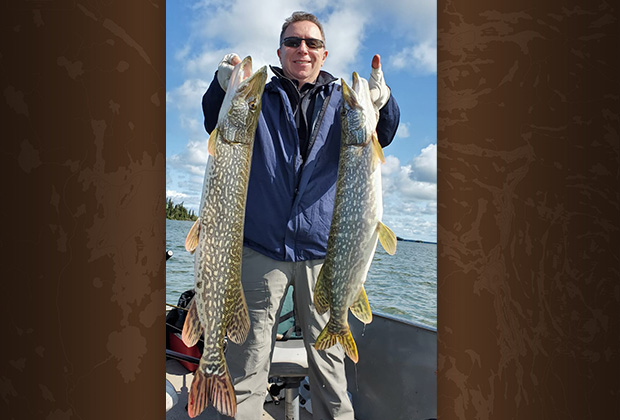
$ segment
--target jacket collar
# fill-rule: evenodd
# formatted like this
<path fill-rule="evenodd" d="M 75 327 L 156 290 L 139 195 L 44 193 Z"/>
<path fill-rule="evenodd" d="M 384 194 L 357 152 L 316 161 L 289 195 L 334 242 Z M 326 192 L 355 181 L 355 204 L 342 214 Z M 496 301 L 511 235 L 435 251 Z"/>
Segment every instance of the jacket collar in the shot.
<path fill-rule="evenodd" d="M 321 70 L 315 82 L 313 87 L 318 87 L 325 86 L 337 80 L 334 76 L 329 73 L 325 71 Z M 292 83 L 296 88 L 298 84 L 284 75 L 283 70 L 279 67 L 274 66 L 270 66 L 270 68 L 275 75 L 278 80 L 282 83 L 285 81 Z"/>

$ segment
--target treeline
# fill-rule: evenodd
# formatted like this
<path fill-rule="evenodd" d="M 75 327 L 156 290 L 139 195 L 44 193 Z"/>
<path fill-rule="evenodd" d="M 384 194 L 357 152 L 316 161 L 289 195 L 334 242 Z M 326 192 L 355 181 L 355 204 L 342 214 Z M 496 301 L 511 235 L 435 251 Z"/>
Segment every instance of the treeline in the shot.
<path fill-rule="evenodd" d="M 175 205 L 170 198 L 167 200 L 166 215 L 166 219 L 179 220 L 188 220 L 195 221 L 197 218 L 193 210 L 190 212 L 183 206 L 183 202 Z"/>

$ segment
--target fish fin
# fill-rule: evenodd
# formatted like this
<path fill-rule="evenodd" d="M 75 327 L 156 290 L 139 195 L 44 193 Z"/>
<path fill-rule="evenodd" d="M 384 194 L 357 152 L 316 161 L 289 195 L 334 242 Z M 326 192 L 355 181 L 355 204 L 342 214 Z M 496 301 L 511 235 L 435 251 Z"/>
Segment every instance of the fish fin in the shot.
<path fill-rule="evenodd" d="M 360 291 L 353 304 L 350 308 L 351 311 L 355 317 L 365 324 L 371 323 L 372 319 L 372 313 L 364 287 L 362 286 Z"/>
<path fill-rule="evenodd" d="M 230 306 L 230 316 L 227 325 L 227 334 L 229 339 L 237 344 L 242 344 L 247 337 L 250 327 L 249 313 L 240 281 L 229 290 Z"/>
<path fill-rule="evenodd" d="M 347 356 L 355 363 L 359 360 L 359 356 L 357 353 L 357 347 L 354 340 L 348 325 L 347 325 L 345 330 L 338 334 L 334 333 L 330 331 L 330 324 L 332 324 L 332 320 L 330 319 L 317 338 L 314 347 L 317 350 L 325 350 L 335 345 L 335 344 L 339 342 Z"/>
<path fill-rule="evenodd" d="M 214 156 L 215 156 L 216 150 L 216 146 L 218 131 L 219 131 L 217 127 L 211 132 L 209 139 L 208 140 L 208 151 L 209 155 Z"/>
<path fill-rule="evenodd" d="M 381 163 L 385 163 L 385 158 L 382 146 L 379 142 L 378 137 L 376 132 L 373 132 L 372 137 L 372 144 L 375 154 L 380 161 Z"/>
<path fill-rule="evenodd" d="M 382 246 L 388 254 L 393 255 L 396 253 L 397 240 L 396 236 L 391 229 L 381 222 L 378 222 L 378 228 L 377 226 L 378 232 L 379 240 Z"/>
<path fill-rule="evenodd" d="M 314 296 L 313 300 L 315 308 L 319 314 L 324 314 L 329 308 L 330 303 L 331 299 L 331 282 L 328 280 L 324 270 L 325 265 L 323 265 L 320 270 L 314 290 Z"/>
<path fill-rule="evenodd" d="M 207 378 L 207 386 L 211 391 L 211 402 L 218 412 L 226 416 L 233 417 L 236 415 L 236 408 L 237 404 L 234 387 L 228 371 L 227 370 L 224 374 L 219 376 L 215 375 Z"/>
<path fill-rule="evenodd" d="M 203 328 L 198 315 L 197 306 L 195 296 L 191 302 L 189 308 L 186 318 L 184 322 L 182 333 L 182 340 L 184 344 L 188 347 L 193 347 L 197 343 L 200 338 L 202 334 Z"/>
<path fill-rule="evenodd" d="M 315 350 L 325 350 L 336 344 L 337 342 L 341 344 L 346 354 L 354 363 L 358 362 L 359 358 L 356 345 L 349 328 L 347 324 L 345 331 L 339 334 L 336 334 L 329 331 L 329 327 L 332 321 L 331 318 L 326 327 L 320 333 L 314 345 Z"/>
<path fill-rule="evenodd" d="M 217 411 L 226 416 L 233 417 L 236 415 L 236 399 L 233 385 L 229 374 L 226 370 L 223 375 L 209 375 L 204 373 L 201 368 L 195 372 L 188 398 L 188 413 L 189 417 L 193 418 L 201 414 L 210 403 L 214 406 Z"/>
<path fill-rule="evenodd" d="M 317 350 L 324 350 L 329 348 L 333 346 L 337 343 L 337 335 L 329 331 L 329 327 L 332 321 L 330 320 L 328 323 L 323 329 L 317 338 L 316 343 L 315 341 L 314 348 Z"/>
<path fill-rule="evenodd" d="M 185 241 L 185 249 L 192 254 L 194 253 L 199 241 L 200 223 L 200 219 L 197 219 L 192 226 L 189 231 Z"/>
<path fill-rule="evenodd" d="M 347 356 L 355 363 L 358 363 L 359 357 L 357 350 L 356 344 L 349 329 L 347 327 L 347 331 L 345 334 L 338 336 L 338 340 L 344 349 Z"/>
<path fill-rule="evenodd" d="M 187 408 L 189 417 L 193 418 L 199 415 L 209 404 L 207 384 L 206 383 L 206 376 L 200 368 L 195 373 L 192 382 L 188 397 L 188 403 Z"/>

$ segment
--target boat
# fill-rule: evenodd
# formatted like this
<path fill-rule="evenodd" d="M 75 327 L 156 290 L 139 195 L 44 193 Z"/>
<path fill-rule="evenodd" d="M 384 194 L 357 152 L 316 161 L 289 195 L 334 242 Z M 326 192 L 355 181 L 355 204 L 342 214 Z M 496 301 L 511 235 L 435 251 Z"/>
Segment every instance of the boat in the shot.
<path fill-rule="evenodd" d="M 349 322 L 360 356 L 357 365 L 346 357 L 345 366 L 349 392 L 354 407 L 356 420 L 435 420 L 437 415 L 437 332 L 435 328 L 373 311 L 372 323 L 364 325 L 350 314 Z M 294 323 L 292 310 L 280 317 L 280 326 L 273 357 L 269 383 L 265 384 L 268 391 L 262 419 L 285 420 L 311 420 L 311 394 L 307 380 L 307 367 L 302 339 Z M 167 341 L 166 358 L 166 378 L 168 402 L 166 420 L 189 420 L 186 407 L 189 388 L 192 380 L 192 364 L 197 365 L 200 355 L 196 349 L 187 349 L 174 338 Z M 216 410 L 209 406 L 197 419 L 211 419 Z"/>

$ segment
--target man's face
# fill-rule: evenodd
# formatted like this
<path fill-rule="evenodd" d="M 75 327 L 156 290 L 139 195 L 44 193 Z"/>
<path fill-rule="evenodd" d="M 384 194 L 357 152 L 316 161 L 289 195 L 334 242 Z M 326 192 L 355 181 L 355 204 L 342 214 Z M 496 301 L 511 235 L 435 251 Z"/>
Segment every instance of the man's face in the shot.
<path fill-rule="evenodd" d="M 299 88 L 305 83 L 314 83 L 329 52 L 324 47 L 312 49 L 303 40 L 298 47 L 287 47 L 283 43 L 277 51 L 285 77 L 299 81 Z M 290 24 L 283 35 L 283 39 L 290 37 L 322 39 L 321 32 L 317 25 L 309 21 L 298 21 Z"/>

